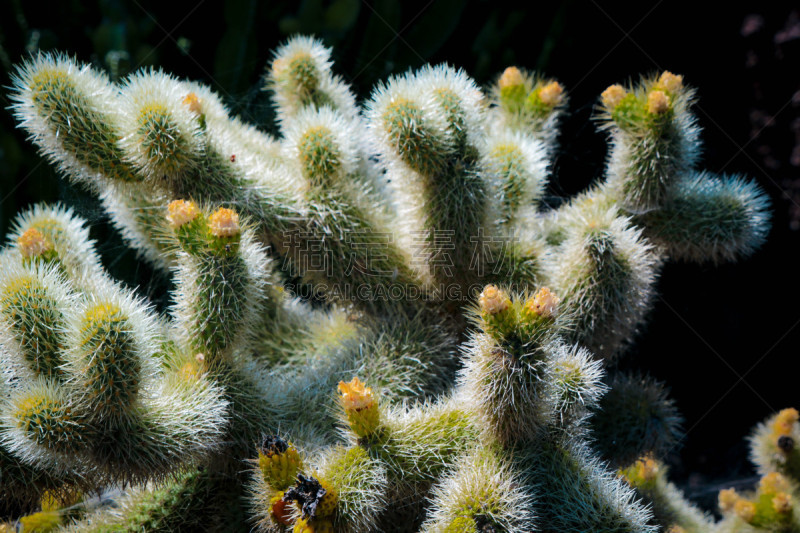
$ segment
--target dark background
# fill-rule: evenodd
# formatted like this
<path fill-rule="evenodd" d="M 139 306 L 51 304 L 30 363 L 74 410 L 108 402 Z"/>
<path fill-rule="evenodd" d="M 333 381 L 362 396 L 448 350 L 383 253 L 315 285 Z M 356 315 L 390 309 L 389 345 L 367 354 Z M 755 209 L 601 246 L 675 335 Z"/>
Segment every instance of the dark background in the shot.
<path fill-rule="evenodd" d="M 0 101 L 7 108 L 9 74 L 24 55 L 39 50 L 62 50 L 108 71 L 116 79 L 142 66 L 159 66 L 174 75 L 209 82 L 239 115 L 271 131 L 273 114 L 266 92 L 260 91 L 260 78 L 272 50 L 293 32 L 314 33 L 335 49 L 336 69 L 364 99 L 377 79 L 429 62 L 447 62 L 465 68 L 480 84 L 488 84 L 509 64 L 540 70 L 560 80 L 570 93 L 570 115 L 564 126 L 551 189 L 553 197 L 571 195 L 602 175 L 606 144 L 591 118 L 596 98 L 607 85 L 664 69 L 678 73 L 699 90 L 698 119 L 704 130 L 704 167 L 715 172 L 746 174 L 759 182 L 772 199 L 774 218 L 767 244 L 750 259 L 731 265 L 668 264 L 658 285 L 660 296 L 648 324 L 622 366 L 643 370 L 668 383 L 685 419 L 686 437 L 672 469 L 673 478 L 694 498 L 711 507 L 719 488 L 753 481 L 744 438 L 752 426 L 774 411 L 789 406 L 799 407 L 797 349 L 800 330 L 798 271 L 800 239 L 800 17 L 789 2 L 760 2 L 750 5 L 665 1 L 638 5 L 585 2 L 541 3 L 519 11 L 493 1 L 392 2 L 384 0 L 290 1 L 268 2 L 248 0 L 194 2 L 86 0 L 32 2 L 4 0 L 0 17 Z M 138 261 L 110 227 L 95 198 L 67 184 L 37 155 L 6 109 L 0 113 L 0 234 L 5 234 L 16 211 L 33 202 L 62 200 L 91 221 L 93 234 L 112 273 L 163 305 L 169 280 Z"/>

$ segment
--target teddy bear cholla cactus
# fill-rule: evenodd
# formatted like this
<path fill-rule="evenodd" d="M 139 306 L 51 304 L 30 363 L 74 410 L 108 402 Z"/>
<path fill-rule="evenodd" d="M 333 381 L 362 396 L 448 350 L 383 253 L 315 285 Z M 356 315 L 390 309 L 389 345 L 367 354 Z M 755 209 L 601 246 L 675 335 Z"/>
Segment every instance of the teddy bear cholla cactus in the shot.
<path fill-rule="evenodd" d="M 591 424 L 587 410 L 602 396 L 601 367 L 580 344 L 606 360 L 617 356 L 645 317 L 660 264 L 667 258 L 720 261 L 747 255 L 762 242 L 769 220 L 764 197 L 754 185 L 695 171 L 698 134 L 690 110 L 692 92 L 668 73 L 629 89 L 615 88 L 603 98 L 602 116 L 613 140 L 607 180 L 554 211 L 539 212 L 566 95 L 560 84 L 511 68 L 500 78 L 491 102 L 465 73 L 442 65 L 392 78 L 377 88 L 362 114 L 347 86 L 331 71 L 330 52 L 311 38 L 294 38 L 277 52 L 266 79 L 276 101 L 282 137 L 277 140 L 231 116 L 209 88 L 152 71 L 135 74 L 118 87 L 90 68 L 61 55 L 41 55 L 25 63 L 17 74 L 14 111 L 34 142 L 71 179 L 95 192 L 121 232 L 146 260 L 174 272 L 176 289 L 169 317 L 160 318 L 103 272 L 79 222 L 63 210 L 41 207 L 22 217 L 4 257 L 4 287 L 11 287 L 4 311 L 3 354 L 12 363 L 3 412 L 2 467 L 35 473 L 41 484 L 26 483 L 28 495 L 51 486 L 87 488 L 127 481 L 153 481 L 178 471 L 167 489 L 145 486 L 132 492 L 120 508 L 91 514 L 71 528 L 87 530 L 130 519 L 147 501 L 168 522 L 212 519 L 188 511 L 217 487 L 236 487 L 242 459 L 252 457 L 263 434 L 287 434 L 304 456 L 291 483 L 282 445 L 261 447 L 252 489 L 256 521 L 265 529 L 365 531 L 408 520 L 430 530 L 468 531 L 477 527 L 583 529 L 648 531 L 650 515 L 590 450 L 585 438 Z M 141 428 L 157 432 L 207 421 L 175 454 L 151 457 L 135 446 L 148 433 L 135 429 L 120 441 L 108 436 L 108 427 Z M 72 417 L 99 408 L 72 430 L 79 460 L 62 463 L 64 437 L 31 431 L 44 412 L 31 399 L 48 402 L 47 417 L 66 404 Z M 17 319 L 15 299 L 20 275 L 40 285 L 48 302 L 29 323 Z M 482 290 L 477 331 L 461 347 L 466 364 L 453 391 L 459 348 L 471 316 L 464 306 Z M 298 278 L 328 305 L 313 309 L 281 288 L 285 277 Z M 170 399 L 174 388 L 198 392 L 180 397 L 189 406 L 150 418 L 148 408 Z M 356 373 L 371 385 L 345 380 L 338 419 L 351 428 L 337 445 L 335 386 Z M 114 352 L 108 373 L 82 372 L 99 347 Z M 657 438 L 619 451 L 627 456 L 664 449 Z M 668 403 L 647 391 L 658 416 L 674 422 Z M 607 416 L 602 426 L 606 436 L 633 429 Z M 109 383 L 115 369 L 124 364 L 135 370 Z M 65 327 L 39 327 L 63 313 Z M 86 339 L 89 327 L 115 339 Z M 37 212 L 61 225 L 33 224 Z M 189 407 L 202 403 L 213 406 L 196 415 Z M 281 475 L 264 465 L 278 457 Z M 118 457 L 101 449 L 113 441 Z M 399 399 L 424 400 L 404 408 Z M 97 380 L 97 395 L 83 382 Z"/>
<path fill-rule="evenodd" d="M 340 383 L 342 422 L 348 426 L 351 448 L 325 452 L 318 460 L 321 466 L 308 468 L 298 478 L 303 486 L 309 478 L 326 490 L 315 495 L 321 505 L 335 493 L 335 508 L 320 512 L 306 500 L 294 510 L 294 531 L 359 531 L 368 530 L 469 532 L 486 530 L 513 531 L 656 531 L 647 509 L 634 500 L 633 491 L 603 466 L 585 444 L 587 415 L 604 391 L 602 367 L 583 349 L 565 344 L 559 332 L 568 330 L 570 318 L 557 312 L 558 298 L 545 287 L 530 296 L 513 297 L 491 284 L 480 295 L 475 324 L 478 329 L 465 346 L 465 365 L 454 393 L 435 404 L 398 411 L 379 407 L 370 388 L 357 379 Z M 252 491 L 262 530 L 281 531 L 290 525 L 284 508 L 294 493 L 275 481 L 270 461 L 265 469 L 260 459 Z M 382 486 L 359 484 L 354 474 L 368 471 L 367 465 L 350 463 L 365 455 L 377 462 L 369 467 L 386 478 Z M 430 504 L 424 524 L 413 502 L 430 489 Z M 375 503 L 363 496 L 382 492 L 384 507 L 402 510 L 384 518 Z M 408 427 L 423 421 L 425 431 L 408 434 Z M 456 417 L 439 414 L 453 412 Z"/>
<path fill-rule="evenodd" d="M 11 246 L 3 251 L 0 278 L 0 317 L 5 396 L 2 410 L 3 474 L 3 499 L 28 499 L 45 487 L 53 494 L 114 483 L 126 483 L 162 478 L 190 464 L 202 461 L 215 449 L 224 432 L 227 404 L 220 386 L 202 376 L 186 376 L 179 371 L 182 359 L 164 333 L 164 326 L 147 305 L 105 275 L 88 239 L 88 230 L 65 209 L 37 206 L 19 218 L 11 237 Z"/>

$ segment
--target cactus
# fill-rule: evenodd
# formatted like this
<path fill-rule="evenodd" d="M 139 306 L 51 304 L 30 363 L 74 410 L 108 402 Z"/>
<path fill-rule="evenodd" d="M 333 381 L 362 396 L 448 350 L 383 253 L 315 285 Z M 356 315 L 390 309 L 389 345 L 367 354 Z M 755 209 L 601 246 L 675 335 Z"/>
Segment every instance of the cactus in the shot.
<path fill-rule="evenodd" d="M 800 531 L 800 513 L 798 513 L 798 490 L 800 479 L 797 464 L 796 440 L 800 433 L 797 409 L 787 408 L 771 416 L 754 429 L 749 439 L 751 459 L 761 477 L 758 484 L 754 489 L 745 493 L 739 493 L 733 488 L 721 490 L 719 494 L 719 509 L 723 517 L 717 528 L 720 533 L 736 533 L 745 532 L 754 533 L 767 531 L 792 533 Z"/>
<path fill-rule="evenodd" d="M 13 112 L 36 146 L 72 181 L 96 194 L 129 245 L 175 280 L 172 303 L 162 315 L 106 273 L 78 215 L 61 206 L 34 206 L 19 217 L 0 258 L 0 351 L 3 373 L 0 413 L 0 492 L 29 524 L 48 521 L 42 494 L 56 495 L 63 508 L 79 494 L 111 493 L 116 505 L 89 505 L 46 526 L 71 531 L 255 530 L 272 532 L 441 531 L 657 531 L 661 526 L 701 532 L 711 521 L 685 501 L 656 461 L 678 441 L 680 418 L 660 384 L 605 367 L 623 354 L 648 315 L 661 266 L 669 259 L 719 263 L 748 256 L 766 239 L 770 213 L 764 192 L 740 177 L 717 177 L 697 169 L 700 133 L 691 110 L 695 92 L 668 71 L 627 88 L 614 84 L 599 99 L 597 117 L 612 143 L 605 179 L 554 210 L 541 205 L 568 99 L 561 83 L 511 66 L 486 93 L 462 71 L 443 64 L 393 77 L 377 87 L 362 108 L 333 68 L 329 50 L 314 38 L 294 37 L 277 51 L 265 74 L 265 88 L 273 92 L 281 136 L 277 139 L 229 115 L 220 98 L 205 86 L 150 69 L 116 83 L 64 54 L 41 54 L 24 62 L 14 79 Z M 753 438 L 761 465 L 795 476 L 796 412 Z M 792 504 L 791 490 L 775 481 L 756 496 L 778 498 L 768 519 L 782 523 Z M 750 524 L 767 520 L 757 502 Z"/>

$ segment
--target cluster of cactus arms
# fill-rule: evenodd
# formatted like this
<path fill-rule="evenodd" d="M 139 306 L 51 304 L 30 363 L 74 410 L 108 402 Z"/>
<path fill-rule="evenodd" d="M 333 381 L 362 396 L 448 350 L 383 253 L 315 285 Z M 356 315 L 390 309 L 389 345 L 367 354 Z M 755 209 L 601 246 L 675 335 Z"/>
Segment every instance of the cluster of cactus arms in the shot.
<path fill-rule="evenodd" d="M 388 79 L 362 106 L 332 68 L 329 50 L 313 38 L 297 37 L 278 49 L 264 79 L 277 109 L 280 137 L 273 137 L 231 115 L 211 89 L 152 70 L 136 73 L 116 86 L 90 67 L 61 54 L 39 54 L 18 67 L 13 89 L 13 112 L 31 140 L 66 177 L 97 195 L 116 227 L 142 258 L 173 276 L 172 304 L 163 314 L 104 271 L 83 220 L 66 207 L 38 205 L 19 215 L 0 258 L 0 508 L 25 531 L 154 531 L 249 530 L 269 532 L 511 532 L 800 531 L 795 489 L 799 471 L 797 411 L 783 412 L 754 436 L 755 455 L 766 476 L 755 496 L 724 493 L 725 520 L 718 526 L 665 479 L 661 461 L 680 439 L 680 416 L 660 383 L 613 369 L 648 313 L 660 267 L 669 260 L 721 263 L 747 256 L 763 242 L 769 227 L 768 199 L 756 185 L 737 176 L 716 176 L 697 168 L 700 133 L 691 109 L 695 93 L 678 76 L 666 71 L 630 86 L 612 85 L 599 98 L 597 118 L 611 142 L 604 180 L 553 209 L 542 205 L 568 95 L 558 82 L 510 66 L 486 92 L 463 72 L 447 65 L 428 67 Z"/>

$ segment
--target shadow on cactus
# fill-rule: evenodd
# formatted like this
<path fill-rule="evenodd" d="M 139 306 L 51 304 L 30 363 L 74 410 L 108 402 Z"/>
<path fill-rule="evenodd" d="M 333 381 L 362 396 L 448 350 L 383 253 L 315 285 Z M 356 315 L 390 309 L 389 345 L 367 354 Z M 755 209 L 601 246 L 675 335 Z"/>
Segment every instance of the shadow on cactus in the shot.
<path fill-rule="evenodd" d="M 20 65 L 14 83 L 13 112 L 34 143 L 70 180 L 96 194 L 122 234 L 142 258 L 174 275 L 173 304 L 163 316 L 104 272 L 80 216 L 62 207 L 38 205 L 19 215 L 2 255 L 0 278 L 0 336 L 3 370 L 0 428 L 0 491 L 21 522 L 72 531 L 246 530 L 311 532 L 416 531 L 656 531 L 661 525 L 700 531 L 709 519 L 685 503 L 656 462 L 680 437 L 680 417 L 659 383 L 604 368 L 622 354 L 647 316 L 661 265 L 671 259 L 719 263 L 749 255 L 764 241 L 769 221 L 767 199 L 756 186 L 738 177 L 714 176 L 697 168 L 699 133 L 691 108 L 694 92 L 668 71 L 627 88 L 615 85 L 603 92 L 596 116 L 612 142 L 605 180 L 553 211 L 541 205 L 568 97 L 559 82 L 510 66 L 486 93 L 466 73 L 443 64 L 389 78 L 362 107 L 332 67 L 329 50 L 312 38 L 294 37 L 276 52 L 263 81 L 274 98 L 282 137 L 274 138 L 230 115 L 218 96 L 206 87 L 155 70 L 137 73 L 117 84 L 63 54 L 39 55 Z"/>

